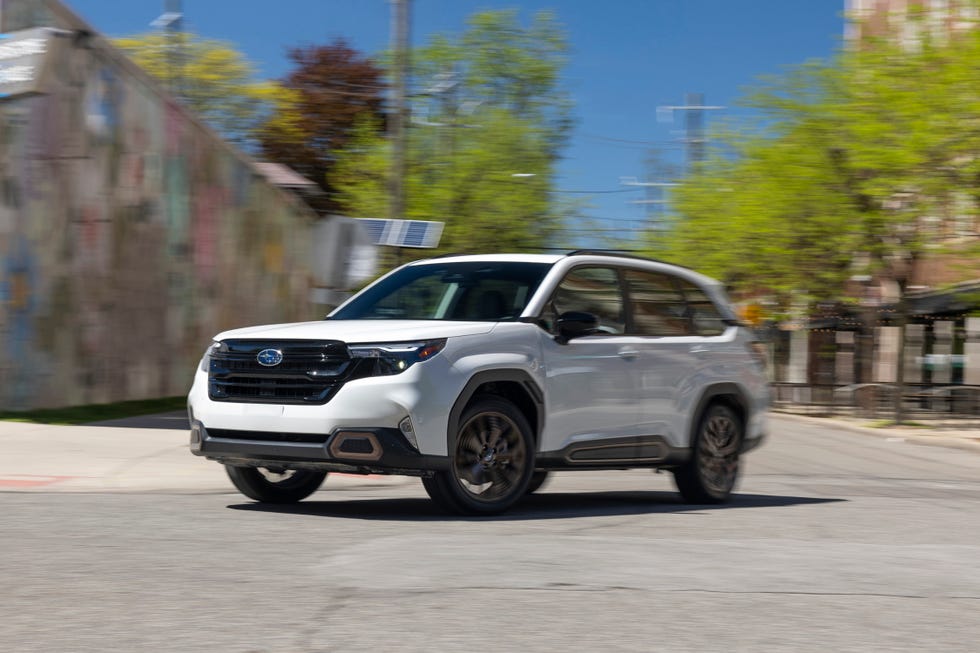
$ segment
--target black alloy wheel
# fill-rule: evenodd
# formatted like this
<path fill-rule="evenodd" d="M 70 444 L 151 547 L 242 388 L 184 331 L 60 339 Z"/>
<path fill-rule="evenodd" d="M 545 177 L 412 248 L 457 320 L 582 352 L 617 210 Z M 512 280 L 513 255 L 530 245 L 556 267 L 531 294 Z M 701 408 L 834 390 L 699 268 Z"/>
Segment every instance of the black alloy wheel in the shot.
<path fill-rule="evenodd" d="M 678 489 L 685 501 L 692 503 L 709 504 L 726 502 L 734 489 L 739 475 L 739 455 L 744 434 L 742 422 L 732 409 L 720 403 L 716 403 L 709 406 L 702 416 L 692 446 L 691 458 L 682 466 L 674 470 L 674 478 Z"/>
<path fill-rule="evenodd" d="M 435 502 L 448 511 L 467 515 L 489 515 L 501 513 L 508 509 L 526 493 L 534 468 L 534 444 L 529 424 L 521 412 L 510 402 L 501 398 L 488 396 L 476 400 L 464 413 L 451 452 L 450 470 L 422 479 L 426 491 Z"/>

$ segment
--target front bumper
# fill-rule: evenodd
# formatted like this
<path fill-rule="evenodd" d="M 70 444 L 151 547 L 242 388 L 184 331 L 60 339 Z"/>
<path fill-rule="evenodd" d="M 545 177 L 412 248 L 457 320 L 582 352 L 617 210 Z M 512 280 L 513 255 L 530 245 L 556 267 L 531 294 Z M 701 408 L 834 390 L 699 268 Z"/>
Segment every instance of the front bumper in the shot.
<path fill-rule="evenodd" d="M 289 469 L 306 469 L 365 474 L 391 474 L 425 476 L 449 468 L 449 457 L 419 454 L 396 428 L 337 428 L 332 433 L 319 436 L 314 434 L 216 429 L 209 430 L 199 420 L 191 420 L 190 449 L 192 453 L 224 464 Z"/>
<path fill-rule="evenodd" d="M 208 430 L 200 421 L 192 420 L 191 425 L 190 450 L 193 454 L 228 465 L 290 469 L 311 469 L 359 474 L 402 474 L 412 476 L 428 476 L 434 472 L 449 469 L 449 459 L 444 456 L 429 456 L 418 453 L 398 430 L 389 428 L 357 429 L 340 428 L 329 434 L 318 437 L 303 433 L 278 433 L 259 431 L 235 431 L 223 429 Z"/>

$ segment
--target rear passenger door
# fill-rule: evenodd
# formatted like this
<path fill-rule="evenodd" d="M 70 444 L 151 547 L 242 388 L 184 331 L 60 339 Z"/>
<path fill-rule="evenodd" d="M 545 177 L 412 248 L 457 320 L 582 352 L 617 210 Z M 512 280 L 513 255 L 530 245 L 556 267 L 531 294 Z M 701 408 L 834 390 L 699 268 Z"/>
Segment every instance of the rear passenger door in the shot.
<path fill-rule="evenodd" d="M 701 340 L 696 333 L 687 300 L 679 279 L 669 273 L 637 269 L 625 269 L 624 276 L 630 318 L 626 333 L 635 337 L 639 354 L 637 370 L 638 378 L 638 399 L 641 427 L 645 435 L 662 435 L 675 445 L 683 444 L 684 438 L 685 418 L 697 386 L 697 350 Z"/>

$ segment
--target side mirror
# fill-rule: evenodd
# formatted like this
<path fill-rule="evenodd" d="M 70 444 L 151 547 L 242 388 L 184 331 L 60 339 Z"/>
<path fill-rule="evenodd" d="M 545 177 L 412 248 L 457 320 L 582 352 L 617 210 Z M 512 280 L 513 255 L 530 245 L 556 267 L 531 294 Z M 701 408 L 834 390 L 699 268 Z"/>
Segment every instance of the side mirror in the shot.
<path fill-rule="evenodd" d="M 599 321 L 597 316 L 591 313 L 576 311 L 568 311 L 559 316 L 556 323 L 558 334 L 556 341 L 560 344 L 565 344 L 571 339 L 593 334 L 598 331 Z"/>

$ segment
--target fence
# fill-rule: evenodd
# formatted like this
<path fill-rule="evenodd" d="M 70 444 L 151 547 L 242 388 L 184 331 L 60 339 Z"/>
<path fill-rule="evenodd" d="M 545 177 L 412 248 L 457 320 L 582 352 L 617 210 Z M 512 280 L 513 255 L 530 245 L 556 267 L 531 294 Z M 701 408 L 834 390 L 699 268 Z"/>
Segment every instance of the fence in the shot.
<path fill-rule="evenodd" d="M 789 383 L 772 383 L 772 406 L 776 410 L 817 415 L 840 415 L 874 419 L 891 418 L 894 414 L 896 385 L 884 383 L 864 383 L 845 385 Z M 902 392 L 902 408 L 904 417 L 911 420 L 922 419 L 938 419 L 959 421 L 980 427 L 980 385 L 913 384 L 904 385 Z"/>

